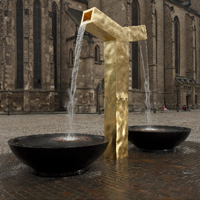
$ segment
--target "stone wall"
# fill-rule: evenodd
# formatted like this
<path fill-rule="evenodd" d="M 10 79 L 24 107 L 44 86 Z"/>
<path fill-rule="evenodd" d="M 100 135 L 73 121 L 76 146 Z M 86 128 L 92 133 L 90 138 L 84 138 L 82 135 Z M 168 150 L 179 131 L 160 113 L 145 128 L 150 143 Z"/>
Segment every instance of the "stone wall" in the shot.
<path fill-rule="evenodd" d="M 199 12 L 200 10 L 200 5 L 198 0 L 190 0 L 191 2 L 191 8 L 194 9 L 194 10 Z"/>
<path fill-rule="evenodd" d="M 53 1 L 47 1 L 45 0 L 41 2 L 41 53 L 41 73 L 42 89 L 34 89 L 33 84 L 34 72 L 33 68 L 34 64 L 33 26 L 33 6 L 34 0 L 23 0 L 23 17 L 24 51 L 23 67 L 24 67 L 24 89 L 16 89 L 17 79 L 17 60 L 16 56 L 17 52 L 16 39 L 16 1 L 8 0 L 9 1 L 2 0 L 0 6 L 0 17 L 2 18 L 1 23 L 2 31 L 0 31 L 1 39 L 0 46 L 2 46 L 0 59 L 1 63 L 1 75 L 0 79 L 2 96 L 6 96 L 4 94 L 8 89 L 13 93 L 10 96 L 10 103 L 12 111 L 36 111 L 37 109 L 42 110 L 44 104 L 50 108 L 44 110 L 54 111 L 59 109 L 57 103 L 55 105 L 54 73 L 53 52 L 53 48 L 52 27 L 51 13 Z M 57 80 L 58 90 L 60 87 L 60 15 L 59 11 L 60 5 L 59 6 L 60 1 L 56 0 L 57 8 L 57 46 Z M 43 103 L 43 93 L 46 93 L 46 96 L 51 96 L 49 103 Z M 1 110 L 5 109 L 5 98 L 1 100 Z M 42 103 L 38 103 L 38 98 L 40 99 Z M 36 101 L 39 106 L 34 106 Z M 41 99 L 37 96 L 41 93 Z"/>
<path fill-rule="evenodd" d="M 174 41 L 174 17 L 178 17 L 179 21 L 180 33 L 180 63 L 179 76 L 187 77 L 195 80 L 199 85 L 199 67 L 200 69 L 199 60 L 199 56 L 198 56 L 200 48 L 199 43 L 199 33 L 200 29 L 199 24 L 199 16 L 192 13 L 188 13 L 187 10 L 180 6 L 178 6 L 168 1 L 166 6 L 171 12 L 169 10 L 171 16 L 172 26 L 172 36 L 171 36 L 171 31 L 165 26 L 166 34 L 166 45 L 165 43 L 167 53 L 172 48 L 172 52 L 166 55 L 167 65 L 165 68 L 171 65 L 172 67 L 171 74 L 167 73 L 165 78 L 167 82 L 167 80 L 172 79 L 165 85 L 167 107 L 175 108 L 177 104 L 177 96 L 174 82 L 173 77 L 175 77 L 175 59 L 174 48 L 175 50 Z M 189 98 L 190 103 L 189 103 L 191 107 L 196 107 L 195 100 L 195 87 L 192 85 L 190 90 L 186 92 L 184 91 L 184 87 L 181 87 L 180 96 L 181 102 L 180 100 L 180 105 L 186 104 L 186 100 L 187 96 L 191 96 Z M 171 46 L 170 41 L 169 37 L 171 37 Z M 168 19 L 166 18 L 165 20 L 169 20 L 169 16 Z M 168 91 L 171 94 L 167 94 Z"/>
<path fill-rule="evenodd" d="M 69 7 L 81 11 L 85 10 L 94 6 L 98 8 L 122 26 L 131 26 L 132 14 L 131 0 L 88 0 L 88 4 L 75 0 L 67 0 L 67 4 L 60 0 L 45 0 L 41 1 L 42 15 L 42 28 L 41 32 L 42 36 L 42 53 L 41 57 L 42 61 L 42 89 L 35 89 L 33 86 L 34 71 L 33 18 L 33 6 L 34 0 L 23 0 L 24 20 L 24 89 L 16 89 L 17 64 L 16 59 L 16 1 L 12 0 L 2 0 L 0 4 L 0 106 L 0 110 L 3 111 L 7 109 L 7 90 L 11 90 L 10 99 L 10 108 L 14 111 L 52 111 L 59 110 L 61 105 L 65 105 L 68 100 L 68 96 L 67 91 L 70 87 L 71 81 L 71 75 L 73 67 L 69 65 L 69 53 L 70 49 L 75 50 L 75 33 L 78 28 L 77 25 L 69 15 L 65 12 Z M 148 38 L 147 42 L 151 97 L 151 103 L 152 107 L 157 108 L 162 107 L 165 103 L 167 108 L 175 108 L 177 104 L 177 95 L 179 100 L 179 105 L 186 104 L 186 97 L 189 96 L 191 107 L 200 107 L 200 97 L 199 93 L 200 75 L 200 16 L 193 11 L 188 13 L 187 9 L 170 0 L 165 0 L 165 5 L 163 8 L 163 1 L 138 0 L 139 16 L 139 24 L 144 24 L 147 28 Z M 99 96 L 97 92 L 97 87 L 104 77 L 104 43 L 95 37 L 92 37 L 86 33 L 84 37 L 81 55 L 79 72 L 77 80 L 76 107 L 76 111 L 81 113 L 98 111 L 99 101 Z M 132 49 L 130 43 L 129 72 L 129 104 L 130 110 L 134 108 L 145 108 L 144 101 L 145 97 L 144 88 L 144 82 L 141 56 L 139 53 L 139 75 L 138 73 L 139 89 L 132 89 Z M 174 20 L 177 15 L 180 24 L 180 68 L 178 76 L 186 77 L 194 79 L 197 83 L 190 88 L 183 85 L 178 86 L 175 80 L 175 69 Z M 57 4 L 57 88 L 55 91 L 54 82 L 53 42 L 52 33 L 52 21 L 51 14 L 53 1 Z M 95 62 L 94 56 L 96 44 L 100 49 L 100 62 Z M 191 8 L 200 12 L 200 8 L 198 0 L 191 0 Z M 100 102 L 102 109 L 104 96 L 101 91 Z M 145 42 L 142 42 L 143 53 L 145 56 Z M 179 93 L 177 94 L 177 86 L 179 89 Z"/>
<path fill-rule="evenodd" d="M 77 113 L 97 112 L 97 98 L 96 91 L 98 82 L 103 79 L 104 66 L 103 68 L 104 61 L 103 46 L 103 42 L 98 39 L 94 37 L 90 38 L 89 34 L 85 34 L 83 40 L 80 60 L 79 65 L 79 70 L 77 78 L 77 89 L 75 97 L 76 105 L 75 109 Z M 61 89 L 62 93 L 62 105 L 67 105 L 68 100 L 69 102 L 68 92 L 67 92 L 71 85 L 71 78 L 73 67 L 69 65 L 69 54 L 70 50 L 75 51 L 75 44 L 76 46 L 75 39 L 76 25 L 72 18 L 64 11 L 68 9 L 68 7 L 63 5 L 61 22 L 62 26 L 61 30 L 62 34 L 61 42 L 62 46 L 61 46 L 63 54 L 62 55 L 62 67 L 61 69 L 62 73 L 61 79 L 62 85 Z M 81 10 L 85 10 L 84 4 L 77 5 L 74 1 L 69 1 L 69 7 L 74 9 Z M 100 49 L 100 58 L 101 62 L 95 63 L 94 59 L 95 47 L 97 44 Z"/>

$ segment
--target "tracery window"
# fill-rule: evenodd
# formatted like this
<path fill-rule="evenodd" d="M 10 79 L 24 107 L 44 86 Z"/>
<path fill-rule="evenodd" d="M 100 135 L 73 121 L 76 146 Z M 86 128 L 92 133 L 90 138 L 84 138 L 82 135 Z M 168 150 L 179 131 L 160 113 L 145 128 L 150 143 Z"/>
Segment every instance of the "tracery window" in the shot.
<path fill-rule="evenodd" d="M 17 55 L 17 88 L 23 88 L 23 4 L 22 0 L 18 0 L 16 4 L 16 31 Z"/>
<path fill-rule="evenodd" d="M 197 69 L 197 33 L 196 26 L 194 26 L 194 33 L 195 47 L 195 67 L 196 79 L 197 77 L 197 72 L 198 74 Z"/>
<path fill-rule="evenodd" d="M 175 40 L 174 39 L 175 43 L 175 73 L 178 74 L 180 73 L 180 39 L 179 24 L 179 20 L 177 16 L 174 19 L 174 26 Z"/>
<path fill-rule="evenodd" d="M 157 16 L 157 12 L 155 9 L 155 25 L 156 39 L 156 64 L 158 64 L 158 23 Z"/>
<path fill-rule="evenodd" d="M 139 75 L 139 65 L 138 67 L 139 61 L 138 44 L 138 42 L 133 42 L 132 45 L 132 88 L 134 88 L 138 89 L 139 87 L 138 77 Z M 139 25 L 139 13 L 138 4 L 136 0 L 133 0 L 132 3 L 132 26 L 136 26 Z"/>
<path fill-rule="evenodd" d="M 39 0 L 35 0 L 34 2 L 33 17 L 33 31 L 34 49 L 34 88 L 41 88 L 41 5 Z"/>
<path fill-rule="evenodd" d="M 55 1 L 52 6 L 52 28 L 53 44 L 54 50 L 53 54 L 54 53 L 53 57 L 54 63 L 54 77 L 55 89 L 57 89 L 57 7 L 55 3 Z"/>
<path fill-rule="evenodd" d="M 98 62 L 100 61 L 100 49 L 98 45 L 96 45 L 95 48 L 95 61 Z"/>

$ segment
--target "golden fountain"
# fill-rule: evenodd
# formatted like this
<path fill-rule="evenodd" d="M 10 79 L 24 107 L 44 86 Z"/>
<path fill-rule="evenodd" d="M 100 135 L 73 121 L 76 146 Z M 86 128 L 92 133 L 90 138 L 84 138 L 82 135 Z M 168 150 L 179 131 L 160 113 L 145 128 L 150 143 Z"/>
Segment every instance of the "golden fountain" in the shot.
<path fill-rule="evenodd" d="M 103 41 L 104 41 L 104 59 L 105 67 L 104 72 L 105 104 L 104 115 L 105 137 L 108 137 L 110 140 L 109 144 L 104 154 L 105 157 L 113 159 L 122 159 L 128 157 L 128 95 L 129 73 L 129 42 L 134 42 L 147 39 L 146 26 L 142 25 L 140 26 L 122 27 L 106 15 L 96 8 L 95 7 L 90 9 L 83 12 L 82 22 L 87 21 L 86 30 L 87 31 Z"/>

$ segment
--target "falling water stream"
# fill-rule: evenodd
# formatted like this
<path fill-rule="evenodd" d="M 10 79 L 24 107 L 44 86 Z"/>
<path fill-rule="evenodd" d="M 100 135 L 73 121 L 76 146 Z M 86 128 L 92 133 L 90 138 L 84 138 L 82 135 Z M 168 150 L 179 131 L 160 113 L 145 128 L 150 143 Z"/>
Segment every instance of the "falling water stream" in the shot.
<path fill-rule="evenodd" d="M 68 122 L 69 128 L 68 133 L 66 139 L 68 141 L 78 140 L 77 139 L 76 137 L 72 135 L 73 129 L 73 124 L 74 110 L 76 103 L 74 97 L 75 99 L 76 87 L 76 81 L 78 73 L 79 66 L 79 62 L 82 45 L 82 42 L 85 30 L 87 23 L 87 21 L 84 22 L 80 24 L 82 25 L 80 25 L 76 41 L 75 54 L 75 59 L 73 68 L 72 72 L 72 76 L 71 87 L 68 91 L 69 97 L 69 101 L 67 105 L 68 117 Z"/>
<path fill-rule="evenodd" d="M 75 59 L 73 68 L 72 72 L 72 76 L 71 87 L 68 91 L 69 97 L 69 101 L 67 105 L 68 115 L 68 123 L 69 127 L 67 136 L 64 140 L 71 141 L 77 140 L 77 138 L 72 134 L 73 130 L 73 124 L 74 110 L 76 103 L 75 99 L 76 87 L 76 83 L 78 72 L 79 66 L 79 62 L 82 45 L 82 42 L 85 30 L 87 24 L 87 20 L 80 25 L 76 41 L 75 54 Z M 146 47 L 144 51 L 142 51 L 142 46 L 141 42 L 138 42 L 139 44 L 140 51 L 142 63 L 144 77 L 145 81 L 144 80 L 145 98 L 145 104 L 147 109 L 146 114 L 147 112 L 147 123 L 150 129 L 151 129 L 151 124 L 150 107 L 151 109 L 150 102 L 150 92 L 151 94 L 149 87 L 149 75 L 148 56 L 147 43 L 145 40 L 145 47 Z M 144 60 L 143 52 L 146 52 L 146 63 Z"/>
<path fill-rule="evenodd" d="M 147 42 L 145 39 L 145 49 L 146 50 L 142 51 L 142 43 L 140 42 L 138 42 L 141 56 L 143 72 L 144 76 L 144 82 L 145 98 L 145 103 L 147 111 L 146 110 L 147 118 L 147 124 L 150 129 L 151 129 L 152 122 L 151 119 L 151 115 L 150 111 L 151 109 L 150 100 L 150 96 L 151 94 L 149 86 L 149 72 L 148 59 L 148 55 Z M 143 52 L 146 52 L 146 63 L 144 60 Z"/>

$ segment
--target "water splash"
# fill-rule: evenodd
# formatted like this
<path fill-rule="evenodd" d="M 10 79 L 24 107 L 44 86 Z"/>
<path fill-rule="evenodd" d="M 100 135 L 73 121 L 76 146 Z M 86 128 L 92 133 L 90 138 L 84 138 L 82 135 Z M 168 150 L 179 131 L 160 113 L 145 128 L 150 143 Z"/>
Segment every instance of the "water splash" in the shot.
<path fill-rule="evenodd" d="M 79 65 L 80 54 L 81 52 L 82 42 L 85 30 L 87 23 L 87 21 L 84 22 L 80 24 L 82 25 L 80 25 L 76 41 L 75 54 L 75 59 L 72 74 L 71 88 L 69 89 L 68 90 L 69 97 L 69 101 L 67 105 L 68 117 L 68 124 L 69 129 L 68 131 L 67 140 L 72 140 L 72 141 L 77 139 L 76 137 L 72 135 L 73 129 L 73 122 L 74 110 L 76 103 L 75 99 L 74 101 L 76 90 L 76 82 L 78 73 Z"/>
<path fill-rule="evenodd" d="M 143 70 L 144 78 L 145 81 L 144 82 L 145 98 L 145 103 L 147 111 L 146 110 L 147 118 L 147 125 L 151 127 L 152 122 L 151 118 L 150 109 L 151 111 L 150 98 L 151 92 L 149 86 L 149 72 L 148 59 L 148 55 L 147 42 L 145 39 L 145 45 L 146 49 L 145 47 L 146 57 L 146 61 L 145 63 L 142 49 L 142 45 L 141 42 L 138 42 L 141 56 Z"/>

